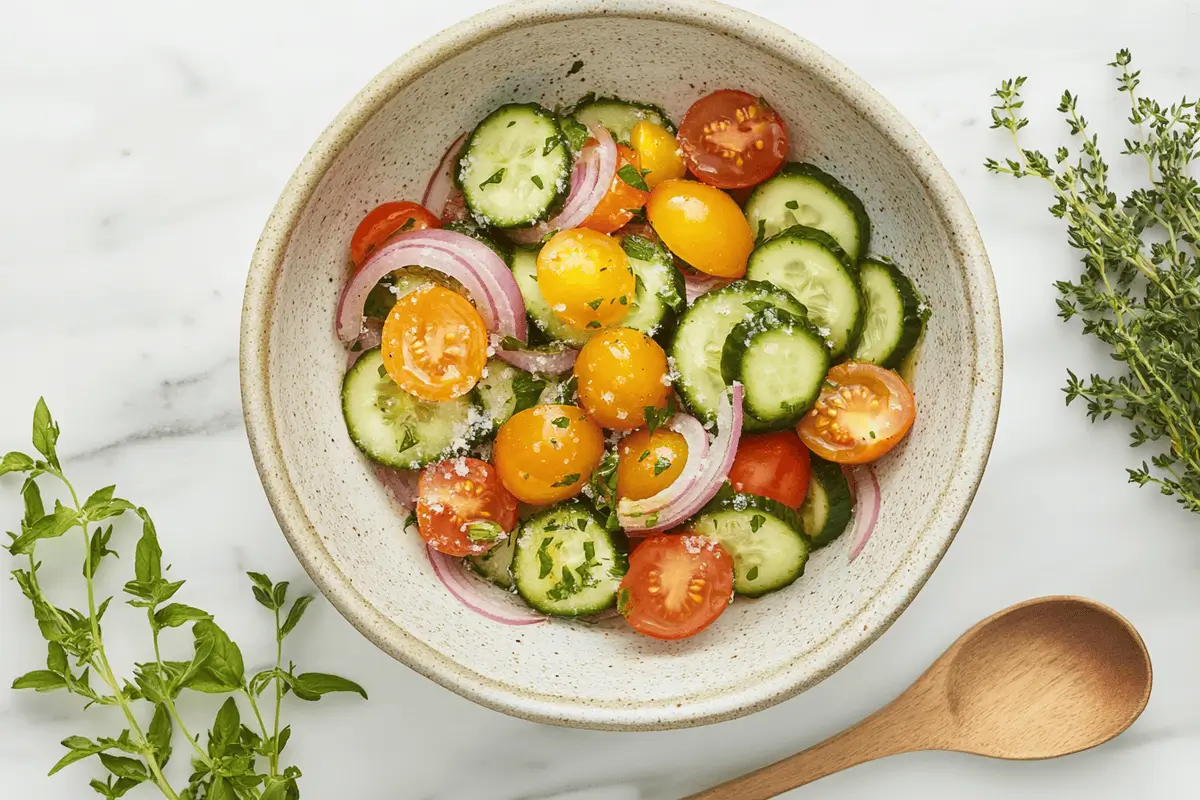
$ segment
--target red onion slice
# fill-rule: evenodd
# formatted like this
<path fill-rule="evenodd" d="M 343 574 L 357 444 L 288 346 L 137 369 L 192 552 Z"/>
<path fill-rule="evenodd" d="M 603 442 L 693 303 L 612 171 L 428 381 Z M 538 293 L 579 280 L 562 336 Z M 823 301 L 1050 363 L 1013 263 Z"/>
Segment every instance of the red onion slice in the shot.
<path fill-rule="evenodd" d="M 686 301 L 689 306 L 700 296 L 729 284 L 731 281 L 697 272 L 688 272 L 684 271 Z"/>
<path fill-rule="evenodd" d="M 578 356 L 578 350 L 567 348 L 555 350 L 510 350 L 502 349 L 496 341 L 493 345 L 499 358 L 516 367 L 530 373 L 556 375 L 572 369 Z"/>
<path fill-rule="evenodd" d="M 415 511 L 418 495 L 418 487 L 420 472 L 415 470 L 400 470 L 377 465 L 375 469 L 376 476 L 396 501 L 410 511 Z"/>
<path fill-rule="evenodd" d="M 426 554 L 436 576 L 452 595 L 471 610 L 492 621 L 511 626 L 519 626 L 543 623 L 547 621 L 546 617 L 505 602 L 497 595 L 498 589 L 467 574 L 459 559 L 453 558 L 431 548 L 426 548 Z"/>
<path fill-rule="evenodd" d="M 854 528 L 851 538 L 853 542 L 848 559 L 851 563 L 860 555 L 870 538 L 877 523 L 881 504 L 881 492 L 879 482 L 873 467 L 864 464 L 847 471 L 851 481 L 855 499 Z"/>
<path fill-rule="evenodd" d="M 688 447 L 688 456 L 683 470 L 675 481 L 653 496 L 640 500 L 621 499 L 618 503 L 618 519 L 622 527 L 632 530 L 646 528 L 645 519 L 662 511 L 680 500 L 694 485 L 702 473 L 707 462 L 709 447 L 708 435 L 700 421 L 689 415 L 678 412 L 668 426 L 684 437 Z"/>
<path fill-rule="evenodd" d="M 623 527 L 630 532 L 656 531 L 669 529 L 684 522 L 699 511 L 722 487 L 732 466 L 741 434 L 743 418 L 741 383 L 735 383 L 729 392 L 723 392 L 717 414 L 718 432 L 703 461 L 701 471 L 692 484 L 676 498 L 654 515 L 623 518 L 621 513 L 623 501 L 618 502 L 618 514 Z M 690 451 L 685 473 L 692 461 Z"/>
<path fill-rule="evenodd" d="M 465 235 L 453 231 L 430 229 L 401 234 L 364 264 L 347 283 L 339 303 L 336 324 L 337 335 L 344 342 L 354 341 L 361 331 L 363 310 L 367 295 L 386 274 L 414 265 L 435 269 L 458 280 L 474 300 L 488 330 L 524 341 L 527 333 L 523 300 L 515 280 L 503 260 L 487 246 Z"/>
<path fill-rule="evenodd" d="M 585 145 L 572 168 L 570 192 L 561 212 L 551 219 L 528 228 L 520 228 L 507 231 L 510 238 L 519 243 L 526 244 L 536 243 L 549 233 L 578 227 L 589 217 L 608 191 L 616 175 L 618 156 L 616 145 L 607 129 L 599 125 L 589 125 L 589 131 L 596 144 Z"/>
<path fill-rule="evenodd" d="M 436 216 L 442 217 L 453 194 L 457 189 L 454 183 L 454 172 L 455 162 L 468 135 L 464 133 L 457 137 L 446 151 L 437 169 L 430 178 L 423 196 L 422 205 Z"/>

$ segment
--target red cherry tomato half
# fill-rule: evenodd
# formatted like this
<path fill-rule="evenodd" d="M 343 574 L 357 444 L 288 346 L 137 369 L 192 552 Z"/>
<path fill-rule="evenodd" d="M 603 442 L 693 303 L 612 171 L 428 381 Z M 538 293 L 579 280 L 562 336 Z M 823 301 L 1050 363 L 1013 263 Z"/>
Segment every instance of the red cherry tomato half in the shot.
<path fill-rule="evenodd" d="M 476 459 L 463 457 L 447 460 L 427 468 L 421 475 L 418 485 L 417 519 L 420 535 L 431 547 L 447 555 L 459 557 L 485 553 L 516 528 L 518 520 L 517 501 L 503 485 L 495 469 L 489 463 Z"/>
<path fill-rule="evenodd" d="M 735 490 L 772 499 L 792 508 L 798 508 L 806 496 L 811 468 L 809 451 L 792 430 L 774 433 L 743 436 L 740 441 L 728 478 Z"/>
<path fill-rule="evenodd" d="M 644 539 L 630 554 L 628 570 L 618 592 L 618 610 L 635 631 L 654 638 L 670 640 L 686 638 L 700 632 L 718 618 L 729 604 L 733 587 L 733 559 L 717 542 L 688 532 L 680 534 L 661 534 Z"/>
<path fill-rule="evenodd" d="M 352 237 L 350 250 L 351 260 L 355 268 L 360 267 L 395 234 L 407 231 L 441 227 L 441 222 L 437 217 L 420 205 L 406 201 L 384 203 L 369 212 L 358 225 Z"/>
<path fill-rule="evenodd" d="M 719 188 L 730 189 L 752 186 L 762 182 L 776 171 L 787 157 L 789 141 L 787 130 L 780 116 L 761 99 L 742 91 L 720 90 L 700 99 L 689 108 L 680 126 L 679 139 L 689 170 L 700 181 Z"/>

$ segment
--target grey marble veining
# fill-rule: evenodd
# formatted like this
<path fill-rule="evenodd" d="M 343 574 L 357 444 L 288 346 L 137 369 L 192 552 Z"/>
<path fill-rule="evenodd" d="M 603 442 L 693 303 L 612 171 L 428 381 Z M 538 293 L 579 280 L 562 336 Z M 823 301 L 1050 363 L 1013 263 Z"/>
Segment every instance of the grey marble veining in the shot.
<path fill-rule="evenodd" d="M 1119 147 L 1125 108 L 1104 65 L 1122 45 L 1133 49 L 1148 92 L 1166 101 L 1200 91 L 1194 48 L 1200 5 L 1196 0 L 1152 0 L 1136 7 L 1110 0 L 978 4 L 936 0 L 826 4 L 742 0 L 738 4 L 805 34 L 875 84 L 922 132 L 954 175 L 975 212 L 994 264 L 1005 323 L 1006 385 L 996 446 L 973 510 L 941 567 L 899 622 L 860 658 L 815 689 L 768 711 L 713 727 L 664 733 L 616 734 L 545 728 L 484 710 L 401 667 L 366 642 L 325 603 L 314 604 L 290 655 L 305 668 L 348 674 L 370 690 L 370 702 L 339 698 L 287 709 L 296 731 L 287 753 L 303 768 L 305 797 L 368 800 L 510 800 L 557 797 L 575 800 L 669 800 L 793 752 L 851 723 L 898 692 L 973 621 L 1012 602 L 1047 593 L 1081 593 L 1111 604 L 1141 628 L 1155 661 L 1155 692 L 1145 716 L 1117 742 L 1078 756 L 1046 763 L 999 763 L 950 754 L 910 755 L 868 765 L 795 792 L 794 797 L 1187 798 L 1197 794 L 1193 765 L 1200 742 L 1200 533 L 1197 519 L 1151 493 L 1126 486 L 1123 470 L 1132 460 L 1121 425 L 1091 426 L 1078 408 L 1064 408 L 1059 388 L 1068 365 L 1079 371 L 1107 369 L 1105 353 L 1055 317 L 1053 280 L 1075 275 L 1075 257 L 1037 189 L 984 174 L 983 157 L 1004 154 L 1005 139 L 988 129 L 988 95 L 1001 77 L 1026 73 L 1031 139 L 1050 149 L 1066 132 L 1052 111 L 1063 88 L 1073 88 L 1112 151 Z M 257 667 L 270 659 L 270 632 L 242 573 L 251 568 L 308 587 L 262 496 L 242 431 L 236 361 L 241 288 L 254 241 L 284 182 L 320 129 L 372 74 L 424 37 L 488 4 L 481 2 L 202 3 L 76 2 L 10 5 L 0 26 L 0 232 L 0 450 L 25 445 L 32 403 L 43 393 L 64 426 L 62 450 L 82 488 L 111 484 L 155 513 L 166 556 L 188 582 L 182 599 L 213 611 Z M 5 797 L 61 799 L 87 796 L 88 763 L 45 778 L 65 736 L 114 734 L 119 721 L 104 709 L 82 714 L 73 698 L 0 691 L 0 773 Z M 6 679 L 42 665 L 45 652 L 23 598 L 11 582 L 0 586 L 0 675 Z M 72 541 L 55 542 L 42 577 L 48 591 L 72 601 L 78 571 Z M 114 607 L 107 630 L 116 660 L 125 665 L 148 647 L 140 620 Z M 19 515 L 6 479 L 0 512 L 10 522 Z M 211 715 L 207 698 L 188 698 L 184 714 Z M 134 529 L 127 523 L 117 532 L 121 548 L 130 549 Z M 188 648 L 183 634 L 168 639 L 168 651 Z"/>

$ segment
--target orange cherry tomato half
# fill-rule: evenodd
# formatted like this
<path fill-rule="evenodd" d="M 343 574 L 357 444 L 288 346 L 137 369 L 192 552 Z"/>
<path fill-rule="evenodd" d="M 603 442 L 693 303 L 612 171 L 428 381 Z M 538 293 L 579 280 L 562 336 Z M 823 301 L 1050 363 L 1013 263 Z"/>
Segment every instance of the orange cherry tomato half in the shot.
<path fill-rule="evenodd" d="M 709 275 L 725 278 L 738 278 L 744 275 L 749 256 L 754 247 L 754 235 L 741 209 L 727 193 L 705 184 L 687 180 L 667 180 L 655 188 L 647 204 L 647 216 L 657 235 L 672 253 L 696 269 Z"/>
<path fill-rule="evenodd" d="M 754 95 L 734 90 L 720 90 L 698 100 L 687 111 L 680 126 L 679 140 L 690 171 L 703 183 L 722 188 L 740 188 L 760 183 L 773 174 L 787 157 L 789 143 L 787 130 L 779 114 Z"/>
<path fill-rule="evenodd" d="M 489 463 L 473 458 L 461 457 L 444 461 L 428 468 L 421 474 L 418 484 L 417 518 L 420 535 L 431 547 L 447 555 L 459 557 L 486 553 L 516 527 L 518 520 L 518 502 L 504 487 L 495 469 Z"/>
<path fill-rule="evenodd" d="M 493 445 L 492 459 L 504 485 L 519 501 L 534 505 L 545 505 L 573 497 L 580 493 L 603 458 L 605 445 L 603 430 L 578 407 L 567 405 L 539 405 L 517 413 L 500 427 Z"/>
<path fill-rule="evenodd" d="M 912 391 L 896 372 L 866 362 L 846 362 L 835 366 L 828 373 L 825 387 L 813 409 L 807 413 L 797 427 L 801 439 L 815 454 L 827 460 L 844 464 L 857 464 L 873 461 L 891 450 L 909 431 L 915 418 L 916 408 Z"/>
<path fill-rule="evenodd" d="M 581 349 L 574 367 L 580 404 L 601 427 L 618 430 L 632 430 L 646 425 L 646 409 L 665 409 L 671 389 L 667 356 L 660 345 L 642 332 L 627 328 L 613 328 L 596 333 Z"/>
<path fill-rule="evenodd" d="M 680 534 L 660 534 L 643 540 L 629 556 L 629 568 L 618 591 L 617 608 L 632 628 L 642 634 L 660 639 L 675 640 L 695 635 L 716 620 L 730 603 L 734 580 L 733 559 L 716 541 L 687 532 Z"/>
<path fill-rule="evenodd" d="M 381 344 L 385 369 L 394 382 L 407 392 L 423 400 L 434 402 L 451 400 L 469 392 L 481 378 L 487 357 L 487 332 L 479 312 L 461 295 L 436 284 L 428 284 L 401 296 L 384 322 Z"/>
<path fill-rule="evenodd" d="M 811 468 L 810 453 L 792 430 L 773 433 L 742 436 L 728 478 L 736 491 L 768 497 L 794 509 L 799 507 L 806 496 Z"/>
<path fill-rule="evenodd" d="M 682 435 L 674 431 L 660 427 L 652 433 L 647 429 L 639 430 L 622 439 L 619 445 L 617 475 L 617 493 L 619 497 L 635 500 L 648 498 L 667 488 L 680 476 L 686 464 L 689 450 L 686 440 Z"/>
<path fill-rule="evenodd" d="M 649 196 L 649 192 L 631 185 L 625 178 L 637 176 L 636 182 L 641 181 L 641 174 L 637 172 L 639 163 L 638 155 L 630 148 L 624 145 L 618 145 L 618 173 L 614 177 L 608 191 L 581 226 L 606 234 L 615 232 L 631 220 L 635 212 L 644 206 Z M 632 168 L 633 172 L 627 170 L 623 176 L 620 171 L 626 167 Z"/>
<path fill-rule="evenodd" d="M 384 203 L 369 212 L 358 225 L 351 239 L 350 254 L 352 263 L 356 268 L 361 266 L 394 235 L 406 231 L 441 227 L 441 221 L 433 214 L 418 204 L 406 201 Z"/>

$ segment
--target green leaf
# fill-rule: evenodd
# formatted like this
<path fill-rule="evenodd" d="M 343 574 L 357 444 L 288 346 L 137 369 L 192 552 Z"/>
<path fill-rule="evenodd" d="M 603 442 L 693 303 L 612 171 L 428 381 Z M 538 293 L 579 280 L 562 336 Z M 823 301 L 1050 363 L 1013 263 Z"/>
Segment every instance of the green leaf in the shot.
<path fill-rule="evenodd" d="M 143 762 L 130 758 L 106 753 L 102 753 L 98 755 L 105 768 L 118 777 L 140 782 L 150 779 Z"/>
<path fill-rule="evenodd" d="M 627 235 L 621 241 L 621 245 L 628 257 L 637 260 L 651 262 L 665 260 L 665 253 L 650 240 L 644 237 L 633 235 Z"/>
<path fill-rule="evenodd" d="M 34 522 L 46 514 L 39 487 L 35 480 L 28 478 L 22 489 L 22 497 L 24 505 L 25 514 L 23 522 L 25 527 L 32 526 Z"/>
<path fill-rule="evenodd" d="M 311 595 L 305 595 L 296 599 L 293 604 L 280 631 L 282 636 L 287 636 L 299 623 L 308 606 L 315 598 Z"/>
<path fill-rule="evenodd" d="M 226 748 L 237 740 L 241 728 L 240 713 L 236 703 L 233 697 L 229 697 L 219 709 L 209 734 L 209 743 L 208 748 L 211 755 L 221 755 Z"/>
<path fill-rule="evenodd" d="M 495 172 L 485 180 L 479 184 L 479 188 L 481 189 L 490 184 L 498 184 L 502 182 L 506 172 L 506 168 L 502 167 Z"/>
<path fill-rule="evenodd" d="M 548 384 L 545 380 L 538 379 L 527 373 L 514 369 L 515 374 L 512 380 L 512 385 L 515 401 L 514 414 L 532 407 L 537 404 L 541 394 Z"/>
<path fill-rule="evenodd" d="M 166 704 L 161 703 L 156 706 L 155 712 L 147 731 L 147 742 L 154 750 L 156 758 L 161 766 L 165 765 L 169 760 L 171 752 L 171 740 L 173 725 L 171 717 Z"/>
<path fill-rule="evenodd" d="M 94 577 L 103 558 L 108 555 L 117 555 L 116 551 L 109 549 L 107 545 L 111 539 L 114 526 L 110 525 L 104 528 L 98 526 L 93 532 L 89 545 L 89 552 L 83 566 L 83 577 Z"/>
<path fill-rule="evenodd" d="M 135 554 L 135 575 L 138 582 L 147 583 L 162 577 L 161 559 L 162 553 L 158 540 L 155 527 L 148 513 L 142 507 L 137 510 L 143 521 L 143 533 L 137 544 Z"/>
<path fill-rule="evenodd" d="M 643 177 L 636 167 L 631 164 L 626 164 L 617 169 L 617 176 L 624 182 L 633 188 L 637 189 L 644 192 L 648 192 L 649 188 L 645 182 Z"/>
<path fill-rule="evenodd" d="M 49 670 L 35 670 L 15 679 L 10 687 L 15 690 L 24 689 L 33 689 L 39 692 L 47 692 L 67 688 L 67 683 L 63 676 Z"/>
<path fill-rule="evenodd" d="M 295 677 L 294 690 L 301 699 L 309 699 L 301 695 L 301 691 L 319 697 L 329 693 L 338 692 L 352 692 L 361 695 L 363 699 L 367 699 L 368 695 L 362 687 L 353 681 L 334 675 L 322 673 L 305 673 Z"/>
<path fill-rule="evenodd" d="M 72 749 L 55 763 L 48 773 L 48 776 L 52 776 L 67 766 L 87 758 L 98 753 L 98 749 Z M 66 740 L 62 743 L 66 745 Z M 81 737 L 71 737 L 74 738 L 83 738 Z"/>
<path fill-rule="evenodd" d="M 209 693 L 223 693 L 238 690 L 244 684 L 244 664 L 240 650 L 220 627 L 210 620 L 203 620 L 195 623 L 192 630 L 198 653 L 202 642 L 207 641 L 211 643 L 211 648 L 206 657 L 187 684 L 188 689 Z"/>
<path fill-rule="evenodd" d="M 563 476 L 560 480 L 551 485 L 554 487 L 566 487 L 571 486 L 579 482 L 581 475 L 578 473 L 572 473 Z"/>
<path fill-rule="evenodd" d="M 61 644 L 54 642 L 48 642 L 47 668 L 52 672 L 59 675 L 64 675 L 69 671 L 67 655 Z"/>
<path fill-rule="evenodd" d="M 38 540 L 60 537 L 78 523 L 78 515 L 76 511 L 66 506 L 58 505 L 54 511 L 39 518 L 8 546 L 12 555 L 31 554 Z"/>
<path fill-rule="evenodd" d="M 49 464 L 56 468 L 60 468 L 56 450 L 56 445 L 60 431 L 59 427 L 53 420 L 43 397 L 39 399 L 34 412 L 32 431 L 32 443 L 36 450 L 44 456 Z"/>
<path fill-rule="evenodd" d="M 574 117 L 567 116 L 560 118 L 560 124 L 563 134 L 572 150 L 577 153 L 581 150 L 590 135 L 588 129 Z"/>
<path fill-rule="evenodd" d="M 159 628 L 179 627 L 191 621 L 212 620 L 212 615 L 200 609 L 179 603 L 171 603 L 157 611 L 154 615 L 155 622 Z"/>
<path fill-rule="evenodd" d="M 33 459 L 29 456 L 17 451 L 6 453 L 0 461 L 0 475 L 6 474 L 10 472 L 24 472 L 33 469 L 34 463 Z"/>
<path fill-rule="evenodd" d="M 272 591 L 272 597 L 274 608 L 278 609 L 284 606 L 286 599 L 289 582 L 285 581 L 275 585 Z"/>

